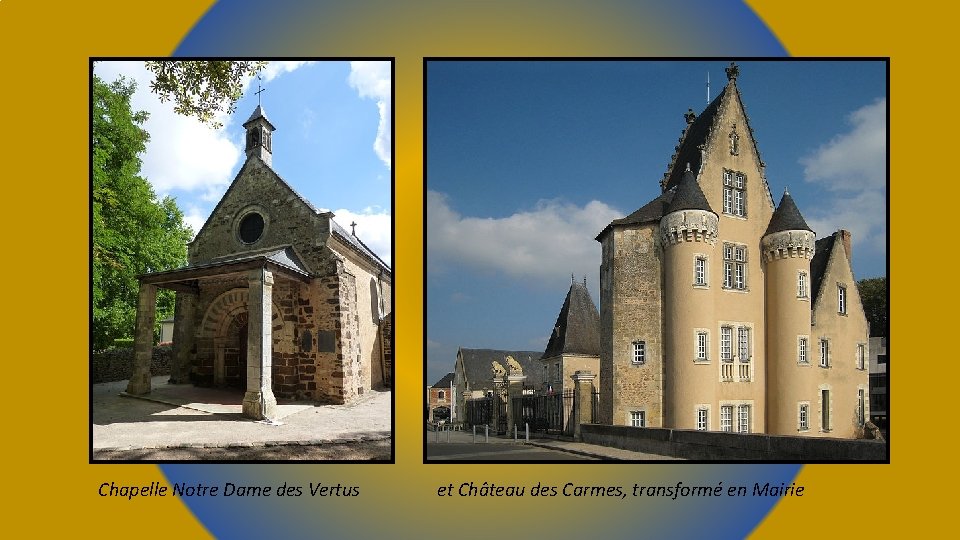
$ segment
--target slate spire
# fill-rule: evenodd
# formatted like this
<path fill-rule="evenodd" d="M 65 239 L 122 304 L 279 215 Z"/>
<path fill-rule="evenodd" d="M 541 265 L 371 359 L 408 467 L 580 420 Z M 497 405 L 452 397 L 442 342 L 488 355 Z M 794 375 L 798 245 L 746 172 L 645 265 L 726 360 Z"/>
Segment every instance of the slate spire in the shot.
<path fill-rule="evenodd" d="M 780 202 L 772 216 L 764 236 L 772 233 L 790 230 L 804 230 L 813 232 L 802 216 L 793 199 L 787 190 L 785 190 Z"/>
<path fill-rule="evenodd" d="M 249 118 L 243 125 L 246 130 L 246 138 L 245 153 L 248 158 L 255 155 L 261 159 L 268 165 L 272 166 L 272 132 L 276 129 L 268 119 L 262 106 L 258 105 Z"/>
<path fill-rule="evenodd" d="M 675 195 L 665 211 L 665 215 L 676 211 L 685 210 L 705 210 L 714 213 L 707 200 L 688 163 L 681 180 L 677 186 Z"/>
<path fill-rule="evenodd" d="M 566 353 L 575 353 L 591 355 L 600 355 L 600 320 L 598 311 L 592 299 L 584 278 L 583 282 L 572 281 L 567 295 L 542 358 L 554 357 Z"/>

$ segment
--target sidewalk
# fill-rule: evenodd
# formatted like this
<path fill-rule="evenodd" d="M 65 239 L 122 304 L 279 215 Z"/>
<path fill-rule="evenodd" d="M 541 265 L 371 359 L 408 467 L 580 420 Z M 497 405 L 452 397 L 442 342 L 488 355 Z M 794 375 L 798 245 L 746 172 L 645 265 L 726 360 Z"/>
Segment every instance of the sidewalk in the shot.
<path fill-rule="evenodd" d="M 682 458 L 625 450 L 573 441 L 550 438 L 535 438 L 532 434 L 529 442 L 525 441 L 522 434 L 516 441 L 511 437 L 499 437 L 491 435 L 488 442 L 484 442 L 483 431 L 478 429 L 476 440 L 476 444 L 523 444 L 590 457 L 602 460 L 615 461 L 682 461 Z M 439 432 L 427 431 L 427 444 L 462 443 L 473 443 L 474 439 L 472 429 L 467 431 Z M 439 434 L 439 442 L 436 441 Z"/>
<path fill-rule="evenodd" d="M 391 439 L 392 395 L 390 391 L 371 391 L 358 402 L 350 405 L 314 405 L 308 402 L 278 400 L 279 420 L 274 424 L 254 421 L 241 416 L 243 392 L 236 390 L 201 388 L 190 385 L 167 385 L 168 376 L 152 377 L 152 392 L 138 397 L 122 395 L 128 381 L 120 381 L 92 385 L 93 451 L 169 448 L 294 445 L 307 445 Z"/>

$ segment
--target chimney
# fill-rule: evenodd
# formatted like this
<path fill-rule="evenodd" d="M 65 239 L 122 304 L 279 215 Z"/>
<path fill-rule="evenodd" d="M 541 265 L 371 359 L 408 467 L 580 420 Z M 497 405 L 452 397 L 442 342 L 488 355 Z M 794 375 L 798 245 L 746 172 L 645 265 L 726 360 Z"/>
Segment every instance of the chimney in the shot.
<path fill-rule="evenodd" d="M 848 231 L 843 229 L 839 229 L 838 233 L 843 244 L 848 261 L 852 261 L 851 233 Z"/>

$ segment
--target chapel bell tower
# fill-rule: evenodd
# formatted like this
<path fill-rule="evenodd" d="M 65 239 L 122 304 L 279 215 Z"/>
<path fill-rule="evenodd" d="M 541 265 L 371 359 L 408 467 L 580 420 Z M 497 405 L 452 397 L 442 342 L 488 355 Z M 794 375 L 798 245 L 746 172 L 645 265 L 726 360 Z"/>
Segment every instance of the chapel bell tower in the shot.
<path fill-rule="evenodd" d="M 272 133 L 276 129 L 266 117 L 261 105 L 258 105 L 250 117 L 243 125 L 246 130 L 246 136 L 245 153 L 248 158 L 253 155 L 257 156 L 269 166 L 272 166 Z"/>

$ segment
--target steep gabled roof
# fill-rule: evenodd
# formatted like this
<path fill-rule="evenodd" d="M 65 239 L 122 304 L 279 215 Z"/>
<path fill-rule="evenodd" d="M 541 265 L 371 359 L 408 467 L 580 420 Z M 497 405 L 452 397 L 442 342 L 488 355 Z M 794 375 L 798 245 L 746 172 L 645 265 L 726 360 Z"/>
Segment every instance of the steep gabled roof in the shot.
<path fill-rule="evenodd" d="M 823 278 L 825 274 L 831 254 L 833 250 L 836 238 L 835 234 L 815 241 L 815 253 L 810 264 L 812 292 L 813 293 L 812 300 L 814 303 L 819 296 Z"/>
<path fill-rule="evenodd" d="M 571 353 L 600 356 L 600 323 L 599 314 L 585 283 L 573 282 L 571 285 L 559 314 L 554 328 L 542 358 L 548 358 Z"/>
<path fill-rule="evenodd" d="M 245 127 L 256 119 L 261 118 L 274 130 L 276 129 L 267 117 L 264 110 L 261 105 L 258 104 L 257 108 L 253 112 L 246 122 L 241 125 Z"/>
<path fill-rule="evenodd" d="M 451 372 L 445 375 L 432 386 L 432 388 L 436 388 L 440 389 L 445 388 L 449 388 L 452 383 L 454 379 L 455 374 Z"/>
<path fill-rule="evenodd" d="M 542 367 L 539 361 L 542 353 L 534 351 L 514 351 L 483 349 L 474 349 L 460 348 L 459 352 L 462 362 L 465 380 L 470 390 L 491 389 L 493 376 L 492 362 L 497 361 L 505 368 L 507 367 L 505 357 L 510 355 L 519 363 L 527 377 L 524 383 L 528 386 L 537 386 L 543 383 Z"/>
<path fill-rule="evenodd" d="M 331 233 L 335 235 L 376 265 L 381 267 L 388 274 L 392 273 L 389 265 L 388 265 L 356 236 L 349 233 L 344 229 L 333 219 L 330 220 L 331 228 Z"/>
<path fill-rule="evenodd" d="M 764 235 L 789 230 L 805 230 L 813 232 L 802 216 L 793 199 L 786 190 L 778 206 L 772 216 Z"/>
<path fill-rule="evenodd" d="M 727 85 L 692 123 L 688 124 L 682 135 L 677 150 L 672 157 L 668 169 L 664 190 L 672 188 L 681 182 L 687 163 L 695 173 L 700 171 L 702 160 L 701 146 L 705 144 L 714 127 L 720 105 L 731 85 Z"/>

